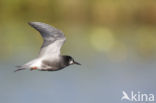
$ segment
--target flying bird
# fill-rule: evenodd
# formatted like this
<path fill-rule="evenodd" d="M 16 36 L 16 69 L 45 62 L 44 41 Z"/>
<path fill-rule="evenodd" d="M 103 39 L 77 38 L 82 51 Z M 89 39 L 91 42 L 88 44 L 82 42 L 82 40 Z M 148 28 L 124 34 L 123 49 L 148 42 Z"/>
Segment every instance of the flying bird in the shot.
<path fill-rule="evenodd" d="M 55 28 L 54 27 L 44 23 L 38 22 L 29 22 L 28 24 L 32 27 L 36 29 L 41 35 L 43 39 L 43 43 L 40 49 L 40 51 L 38 57 L 23 65 L 19 66 L 16 66 L 19 68 L 14 72 L 21 70 L 29 69 L 32 70 L 49 71 L 55 71 L 60 70 L 70 65 L 74 64 L 81 65 L 81 64 L 75 61 L 71 56 L 65 55 L 61 55 L 60 50 L 66 39 L 62 31 L 59 30 Z"/>

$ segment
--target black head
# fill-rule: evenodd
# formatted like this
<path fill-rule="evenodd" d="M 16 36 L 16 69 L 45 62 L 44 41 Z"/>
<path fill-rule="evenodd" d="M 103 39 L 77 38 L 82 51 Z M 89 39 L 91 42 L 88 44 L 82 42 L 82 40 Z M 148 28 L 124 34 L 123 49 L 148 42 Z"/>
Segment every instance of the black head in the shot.
<path fill-rule="evenodd" d="M 67 64 L 67 65 L 78 64 L 76 65 L 81 65 L 81 64 L 77 62 L 70 56 L 64 56 L 65 60 Z"/>

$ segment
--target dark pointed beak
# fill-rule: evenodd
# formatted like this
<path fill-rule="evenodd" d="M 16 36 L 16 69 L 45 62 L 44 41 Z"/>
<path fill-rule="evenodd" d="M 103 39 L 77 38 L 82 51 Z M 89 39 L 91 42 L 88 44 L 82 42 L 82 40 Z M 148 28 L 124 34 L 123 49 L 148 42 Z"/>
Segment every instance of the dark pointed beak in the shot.
<path fill-rule="evenodd" d="M 74 62 L 73 64 L 81 65 L 81 64 L 75 61 Z"/>

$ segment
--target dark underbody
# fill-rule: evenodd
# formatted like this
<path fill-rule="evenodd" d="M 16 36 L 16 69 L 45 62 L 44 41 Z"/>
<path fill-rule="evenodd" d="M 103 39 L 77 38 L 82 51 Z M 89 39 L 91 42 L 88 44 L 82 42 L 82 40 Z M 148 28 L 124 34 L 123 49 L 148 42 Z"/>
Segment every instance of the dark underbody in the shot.
<path fill-rule="evenodd" d="M 52 62 L 48 60 L 45 60 L 41 62 L 44 64 L 43 67 L 44 68 L 44 66 L 50 66 L 51 68 L 46 69 L 42 69 L 39 71 L 57 71 L 63 69 L 68 66 L 69 66 L 69 60 L 70 62 L 69 56 L 61 56 L 59 61 L 55 61 L 54 63 L 54 61 Z"/>
<path fill-rule="evenodd" d="M 63 68 L 55 69 L 42 69 L 39 71 L 58 71 L 64 69 L 64 66 Z"/>

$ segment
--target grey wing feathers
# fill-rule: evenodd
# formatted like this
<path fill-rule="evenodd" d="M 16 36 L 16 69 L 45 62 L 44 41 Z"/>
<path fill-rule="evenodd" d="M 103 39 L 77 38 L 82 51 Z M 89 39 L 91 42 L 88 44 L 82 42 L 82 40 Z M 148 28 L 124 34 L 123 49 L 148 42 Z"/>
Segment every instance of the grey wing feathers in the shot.
<path fill-rule="evenodd" d="M 44 41 L 41 48 L 45 47 L 49 45 L 57 40 L 63 40 L 63 43 L 66 39 L 63 33 L 63 32 L 47 24 L 39 22 L 29 22 L 28 24 L 34 28 L 38 31 L 40 32 L 41 36 L 42 36 Z"/>

